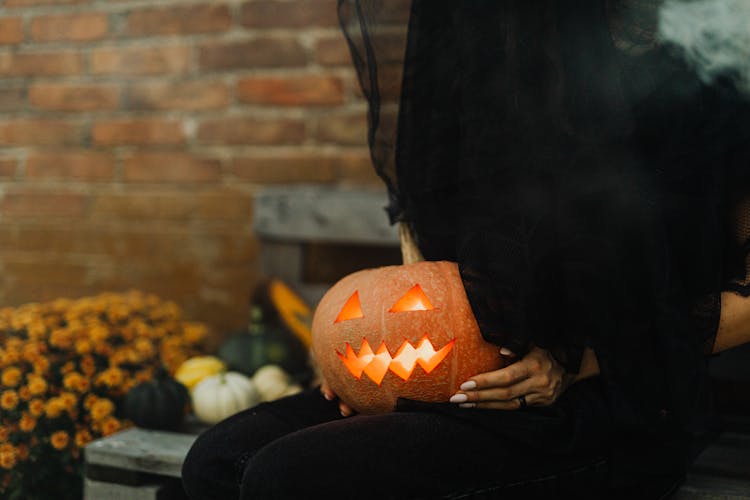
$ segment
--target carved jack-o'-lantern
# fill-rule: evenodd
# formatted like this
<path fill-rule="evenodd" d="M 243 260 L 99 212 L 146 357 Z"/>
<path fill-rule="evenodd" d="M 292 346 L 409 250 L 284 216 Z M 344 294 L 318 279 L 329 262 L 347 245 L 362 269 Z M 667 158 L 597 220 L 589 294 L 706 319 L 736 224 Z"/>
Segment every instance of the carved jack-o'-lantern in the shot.
<path fill-rule="evenodd" d="M 339 397 L 361 413 L 377 413 L 391 411 L 399 397 L 423 401 L 446 402 L 470 376 L 500 368 L 502 363 L 498 347 L 484 341 L 470 307 L 455 262 L 420 262 L 415 264 L 385 267 L 357 272 L 342 279 L 328 291 L 319 304 L 313 320 L 313 350 L 324 378 Z"/>

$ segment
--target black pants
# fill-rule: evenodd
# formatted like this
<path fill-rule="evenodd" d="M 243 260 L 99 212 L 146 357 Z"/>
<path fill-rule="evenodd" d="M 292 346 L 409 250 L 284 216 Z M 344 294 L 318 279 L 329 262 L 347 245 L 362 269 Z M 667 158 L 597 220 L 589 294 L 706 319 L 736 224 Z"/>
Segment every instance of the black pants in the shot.
<path fill-rule="evenodd" d="M 252 408 L 223 421 L 200 436 L 190 451 L 183 466 L 183 484 L 192 499 L 267 498 L 378 498 L 525 498 L 537 494 L 550 498 L 569 498 L 602 497 L 606 481 L 606 464 L 602 457 L 609 416 L 598 396 L 598 384 L 582 382 L 573 386 L 561 399 L 561 404 L 545 408 L 530 408 L 524 412 L 459 409 L 452 405 L 433 405 L 405 402 L 396 412 L 384 415 L 341 418 L 336 402 L 328 402 L 315 390 Z"/>

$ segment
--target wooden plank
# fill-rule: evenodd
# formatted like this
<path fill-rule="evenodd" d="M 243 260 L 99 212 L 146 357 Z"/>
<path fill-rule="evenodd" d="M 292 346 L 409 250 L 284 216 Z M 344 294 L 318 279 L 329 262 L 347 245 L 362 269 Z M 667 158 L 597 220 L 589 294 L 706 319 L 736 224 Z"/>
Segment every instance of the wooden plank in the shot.
<path fill-rule="evenodd" d="M 390 225 L 384 208 L 387 204 L 387 196 L 384 191 L 371 189 L 347 189 L 325 186 L 282 186 L 265 188 L 256 193 L 254 207 L 254 230 L 263 240 L 272 239 L 290 241 L 314 241 L 390 245 L 399 245 L 398 228 Z"/>
<path fill-rule="evenodd" d="M 87 464 L 105 466 L 132 471 L 146 472 L 152 474 L 179 478 L 181 474 L 181 468 L 185 457 L 197 436 L 193 435 L 170 432 L 153 431 L 136 428 L 132 428 L 122 432 L 94 441 L 85 447 L 85 460 Z"/>

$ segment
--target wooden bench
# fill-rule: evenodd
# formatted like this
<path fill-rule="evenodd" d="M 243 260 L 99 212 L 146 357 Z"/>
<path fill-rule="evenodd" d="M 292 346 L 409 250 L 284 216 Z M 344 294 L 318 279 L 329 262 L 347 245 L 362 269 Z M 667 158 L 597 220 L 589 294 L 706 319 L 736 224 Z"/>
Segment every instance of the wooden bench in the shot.
<path fill-rule="evenodd" d="M 258 193 L 255 204 L 255 230 L 261 240 L 261 265 L 264 273 L 284 279 L 314 304 L 337 276 L 308 269 L 327 265 L 336 273 L 345 274 L 358 268 L 398 263 L 400 258 L 397 231 L 387 223 L 383 208 L 387 200 L 384 192 L 302 186 L 271 188 Z M 201 428 L 192 422 L 180 434 L 131 429 L 89 444 L 85 450 L 86 475 L 85 496 L 86 500 L 157 499 L 162 500 L 184 498 L 179 479 L 183 459 Z M 727 430 L 699 456 L 685 483 L 675 495 L 679 500 L 750 499 L 750 417 L 727 417 Z M 720 379 L 749 381 L 750 350 L 749 346 L 712 359 L 714 375 Z M 331 265 L 324 260 L 344 256 Z M 744 393 L 750 399 L 750 389 Z"/>

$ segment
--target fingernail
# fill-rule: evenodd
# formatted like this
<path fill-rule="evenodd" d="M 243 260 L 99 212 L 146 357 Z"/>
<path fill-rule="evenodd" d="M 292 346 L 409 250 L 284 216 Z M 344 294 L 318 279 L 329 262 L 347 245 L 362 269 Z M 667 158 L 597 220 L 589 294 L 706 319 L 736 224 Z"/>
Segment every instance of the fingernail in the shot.
<path fill-rule="evenodd" d="M 464 403 L 469 400 L 466 394 L 456 394 L 451 397 L 449 401 L 452 403 Z"/>
<path fill-rule="evenodd" d="M 348 417 L 350 414 L 350 413 L 344 410 L 340 410 L 340 414 L 344 417 Z"/>
<path fill-rule="evenodd" d="M 331 395 L 327 393 L 323 393 L 324 398 L 329 401 L 332 401 L 333 399 L 332 395 Z"/>
<path fill-rule="evenodd" d="M 468 381 L 463 383 L 460 387 L 461 390 L 471 390 L 476 389 L 477 385 L 475 381 Z"/>
<path fill-rule="evenodd" d="M 511 356 L 515 354 L 514 353 L 508 349 L 504 347 L 500 349 L 500 353 L 503 355 L 507 356 Z"/>
<path fill-rule="evenodd" d="M 474 403 L 462 403 L 464 404 L 459 404 L 459 407 L 464 408 L 472 408 L 476 407 L 476 404 Z"/>

